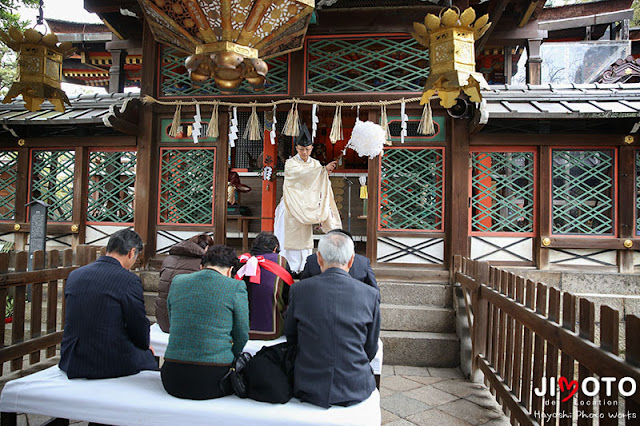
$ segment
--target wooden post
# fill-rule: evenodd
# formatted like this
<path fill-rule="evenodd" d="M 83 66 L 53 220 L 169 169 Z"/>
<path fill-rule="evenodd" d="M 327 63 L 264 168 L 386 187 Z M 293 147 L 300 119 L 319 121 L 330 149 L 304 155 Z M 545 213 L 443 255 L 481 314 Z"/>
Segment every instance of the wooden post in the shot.
<path fill-rule="evenodd" d="M 477 383 L 481 383 L 483 380 L 482 374 L 478 366 L 478 355 L 483 354 L 485 357 L 487 353 L 487 339 L 488 317 L 488 304 L 487 300 L 482 298 L 483 287 L 479 287 L 477 291 L 472 296 L 474 311 L 474 321 L 472 345 L 472 380 Z M 480 285 L 488 285 L 489 281 L 489 262 L 476 262 L 476 267 L 475 280 Z"/>
<path fill-rule="evenodd" d="M 126 72 L 124 68 L 127 55 L 127 51 L 122 49 L 114 49 L 110 51 L 112 59 L 112 64 L 109 70 L 109 85 L 108 89 L 109 93 L 123 93 L 124 91 L 126 76 Z M 152 65 L 150 68 L 156 69 Z M 155 62 L 150 64 L 155 65 Z"/>
<path fill-rule="evenodd" d="M 451 135 L 449 143 L 448 182 L 446 196 L 446 221 L 445 266 L 449 267 L 452 263 L 453 256 L 458 254 L 467 257 L 469 252 L 468 235 L 469 197 L 468 193 L 469 179 L 469 131 L 468 127 L 469 121 L 465 119 L 451 119 Z"/>
<path fill-rule="evenodd" d="M 272 171 L 271 180 L 262 179 L 262 207 L 261 216 L 275 218 L 275 209 L 277 204 L 276 191 L 276 169 L 278 157 L 277 156 L 277 143 L 272 145 L 270 139 L 270 132 L 273 126 L 273 110 L 265 111 L 265 125 L 263 143 L 263 167 L 271 167 Z M 261 219 L 261 230 L 266 231 L 274 231 L 274 219 Z"/>
<path fill-rule="evenodd" d="M 537 210 L 539 238 L 535 239 L 535 253 L 537 260 L 538 269 L 543 270 L 549 269 L 549 249 L 542 246 L 541 242 L 545 238 L 550 237 L 551 233 L 551 211 L 552 207 L 551 198 L 551 149 L 547 146 L 541 146 L 538 171 L 538 208 Z"/>
<path fill-rule="evenodd" d="M 368 196 L 367 203 L 366 234 L 366 255 L 369 259 L 372 265 L 377 263 L 377 240 L 378 218 L 378 187 L 380 163 L 383 152 L 380 156 L 368 160 L 367 187 Z M 376 123 L 380 123 L 379 112 L 370 110 L 368 116 L 368 120 Z"/>
<path fill-rule="evenodd" d="M 142 109 L 137 146 L 134 225 L 136 231 L 141 237 L 146 246 L 143 252 L 142 265 L 146 265 L 149 258 L 155 255 L 156 245 L 156 210 L 157 188 L 155 184 L 157 177 L 158 148 L 154 142 L 155 128 L 153 105 L 147 104 Z M 157 63 L 157 47 L 150 29 L 145 22 L 143 37 L 143 56 L 147 65 Z M 154 95 L 155 66 L 144 66 L 141 84 L 141 96 L 148 95 Z"/>
<path fill-rule="evenodd" d="M 541 85 L 541 71 L 542 59 L 540 55 L 540 49 L 542 42 L 542 38 L 536 38 L 527 40 L 527 51 L 528 57 L 526 65 L 526 83 L 534 85 Z"/>
<path fill-rule="evenodd" d="M 227 195 L 228 169 L 228 150 L 229 114 L 225 111 L 220 111 L 219 116 L 219 137 L 217 143 L 215 163 L 215 178 L 214 213 L 214 240 L 216 244 L 226 244 L 226 239 L 227 206 L 226 199 Z"/>
<path fill-rule="evenodd" d="M 72 248 L 76 248 L 80 244 L 84 244 L 86 237 L 87 206 L 88 204 L 88 178 L 87 173 L 89 161 L 88 147 L 76 147 L 75 152 L 73 201 L 72 214 L 72 223 L 77 226 L 77 232 L 72 230 Z"/>
<path fill-rule="evenodd" d="M 619 196 L 618 207 L 618 233 L 620 238 L 625 238 L 632 239 L 634 227 L 634 209 L 621 206 L 635 206 L 635 148 L 627 145 L 620 147 L 619 153 L 618 182 L 618 190 Z M 632 273 L 634 269 L 634 252 L 632 249 L 618 250 L 618 268 L 620 273 Z"/>
<path fill-rule="evenodd" d="M 15 193 L 15 212 L 14 219 L 15 223 L 25 223 L 27 220 L 27 211 L 26 204 L 30 201 L 29 188 L 29 184 L 31 176 L 29 174 L 30 152 L 29 148 L 18 148 L 18 154 L 17 171 Z M 20 251 L 25 250 L 28 234 L 24 232 L 15 232 L 14 237 L 15 250 Z"/>

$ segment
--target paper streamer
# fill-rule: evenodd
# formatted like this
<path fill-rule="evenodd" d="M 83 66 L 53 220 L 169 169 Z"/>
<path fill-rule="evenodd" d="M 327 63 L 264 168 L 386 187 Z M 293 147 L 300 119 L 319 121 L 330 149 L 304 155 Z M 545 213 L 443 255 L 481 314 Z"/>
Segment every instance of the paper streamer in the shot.
<path fill-rule="evenodd" d="M 273 145 L 277 144 L 276 143 L 276 123 L 277 125 L 276 112 L 277 108 L 274 104 L 273 109 L 273 116 L 272 127 L 270 131 L 270 143 Z"/>
<path fill-rule="evenodd" d="M 405 112 L 405 105 L 404 99 L 401 103 L 401 109 L 400 113 L 401 117 L 401 143 L 405 144 L 405 138 L 407 135 L 407 125 L 408 117 L 406 113 Z"/>
<path fill-rule="evenodd" d="M 196 144 L 200 141 L 198 139 L 201 135 L 201 130 L 202 126 L 201 121 L 201 117 L 199 104 L 195 104 L 196 113 L 194 116 L 194 121 L 193 125 L 192 134 L 194 144 Z"/>
<path fill-rule="evenodd" d="M 238 132 L 238 124 L 237 111 L 237 107 L 233 107 L 232 110 L 231 124 L 229 130 L 229 144 L 231 148 L 235 147 L 235 142 L 238 138 L 237 134 Z"/>
<path fill-rule="evenodd" d="M 312 143 L 313 143 L 317 133 L 317 129 L 319 121 L 319 119 L 317 116 L 317 112 L 318 108 L 317 104 L 313 104 L 312 107 Z"/>

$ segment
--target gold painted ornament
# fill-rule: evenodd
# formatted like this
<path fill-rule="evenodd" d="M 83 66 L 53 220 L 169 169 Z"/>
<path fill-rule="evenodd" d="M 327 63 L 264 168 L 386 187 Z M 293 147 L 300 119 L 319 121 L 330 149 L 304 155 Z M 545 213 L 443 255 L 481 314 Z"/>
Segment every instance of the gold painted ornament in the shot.
<path fill-rule="evenodd" d="M 65 112 L 64 102 L 70 105 L 69 99 L 61 88 L 62 70 L 62 61 L 72 55 L 76 51 L 71 42 L 65 42 L 58 44 L 58 37 L 54 34 L 48 34 L 44 35 L 33 29 L 28 29 L 23 32 L 12 26 L 7 33 L 0 31 L 0 37 L 3 43 L 13 50 L 18 53 L 18 79 L 12 85 L 1 103 L 8 103 L 21 94 L 25 102 L 25 108 L 30 111 L 38 111 L 45 99 L 51 101 L 56 111 Z"/>
<path fill-rule="evenodd" d="M 450 108 L 456 104 L 456 99 L 462 90 L 467 94 L 472 102 L 481 102 L 482 97 L 480 90 L 489 88 L 488 84 L 481 73 L 475 72 L 475 52 L 474 45 L 475 41 L 484 35 L 491 25 L 486 14 L 476 20 L 476 14 L 474 9 L 470 7 L 461 12 L 456 7 L 442 10 L 439 17 L 433 14 L 427 14 L 423 23 L 414 21 L 412 35 L 421 45 L 430 48 L 430 74 L 425 84 L 421 104 L 428 103 L 432 95 L 437 94 L 443 107 Z"/>
<path fill-rule="evenodd" d="M 193 82 L 201 84 L 212 78 L 223 94 L 233 93 L 245 79 L 257 91 L 263 90 L 268 69 L 263 60 L 301 49 L 315 4 L 314 0 L 138 0 L 155 39 L 159 42 L 190 54 L 184 63 Z"/>

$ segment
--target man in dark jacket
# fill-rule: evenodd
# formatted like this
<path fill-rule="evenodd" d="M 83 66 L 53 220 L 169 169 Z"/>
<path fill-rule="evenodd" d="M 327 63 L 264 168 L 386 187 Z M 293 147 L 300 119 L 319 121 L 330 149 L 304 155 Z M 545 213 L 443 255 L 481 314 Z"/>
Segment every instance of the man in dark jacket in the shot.
<path fill-rule="evenodd" d="M 323 407 L 334 405 L 350 406 L 367 399 L 375 389 L 375 382 L 370 363 L 377 351 L 380 328 L 380 292 L 349 276 L 348 272 L 353 263 L 354 255 L 354 242 L 345 234 L 334 232 L 322 236 L 318 246 L 318 262 L 323 274 L 302 280 L 290 287 L 289 305 L 285 318 L 285 334 L 289 342 L 296 344 L 297 350 L 294 371 L 294 395 L 304 401 Z"/>
<path fill-rule="evenodd" d="M 355 254 L 353 264 L 349 270 L 349 275 L 358 280 L 377 289 L 379 289 L 375 276 L 368 258 L 359 254 Z M 313 254 L 307 257 L 304 269 L 300 275 L 300 280 L 321 274 L 321 270 L 317 260 L 317 254 Z M 338 232 L 346 235 L 353 240 L 352 235 L 347 231 L 340 229 L 335 229 L 328 232 L 329 233 Z"/>
<path fill-rule="evenodd" d="M 195 272 L 201 270 L 201 260 L 208 247 L 214 244 L 212 237 L 206 234 L 200 234 L 179 243 L 171 247 L 169 251 L 169 256 L 163 260 L 158 287 L 158 296 L 155 301 L 155 313 L 157 322 L 163 332 L 169 333 L 170 325 L 167 309 L 167 298 L 173 278 L 178 275 Z"/>
<path fill-rule="evenodd" d="M 129 271 L 142 249 L 142 241 L 137 233 L 129 229 L 124 229 L 113 234 L 109 240 L 106 254 L 95 261 L 72 272 L 68 277 L 65 289 L 65 321 L 59 368 L 67 373 L 68 378 L 85 378 L 92 379 L 117 377 L 135 374 L 142 370 L 157 370 L 157 364 L 149 346 L 149 323 L 145 313 L 142 284 L 140 278 Z"/>

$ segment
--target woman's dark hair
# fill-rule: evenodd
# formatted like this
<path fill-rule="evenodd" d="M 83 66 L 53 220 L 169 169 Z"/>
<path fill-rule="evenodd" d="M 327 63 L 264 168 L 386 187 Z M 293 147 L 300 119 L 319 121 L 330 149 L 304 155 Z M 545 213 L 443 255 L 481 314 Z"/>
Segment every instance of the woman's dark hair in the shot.
<path fill-rule="evenodd" d="M 269 232 L 260 232 L 256 237 L 253 242 L 250 250 L 250 254 L 254 256 L 273 252 L 276 248 L 275 252 L 279 252 L 279 242 L 277 238 L 273 233 Z"/>
<path fill-rule="evenodd" d="M 204 255 L 201 262 L 202 266 L 236 267 L 238 262 L 237 253 L 233 248 L 223 245 L 213 245 L 207 250 Z"/>
<path fill-rule="evenodd" d="M 127 255 L 132 248 L 135 248 L 135 254 L 138 255 L 142 252 L 143 244 L 141 237 L 136 232 L 131 229 L 123 229 L 116 232 L 110 236 L 106 250 L 107 253 L 116 253 L 120 255 Z"/>
<path fill-rule="evenodd" d="M 199 246 L 203 249 L 205 249 L 209 246 L 213 246 L 214 244 L 213 238 L 209 235 L 205 234 L 200 234 L 189 238 L 189 241 L 193 242 Z"/>

